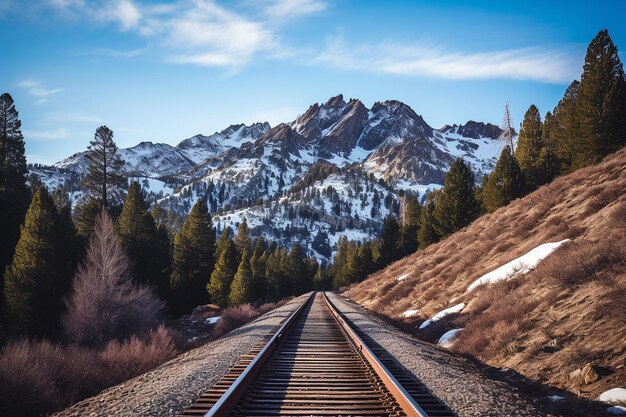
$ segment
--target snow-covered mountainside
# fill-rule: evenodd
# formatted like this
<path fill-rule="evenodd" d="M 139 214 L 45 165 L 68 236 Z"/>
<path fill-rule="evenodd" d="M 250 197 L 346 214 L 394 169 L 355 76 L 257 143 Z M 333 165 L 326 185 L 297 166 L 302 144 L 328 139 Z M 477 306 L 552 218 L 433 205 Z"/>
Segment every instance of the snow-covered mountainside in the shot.
<path fill-rule="evenodd" d="M 317 245 L 323 240 L 332 248 L 341 232 L 363 240 L 377 234 L 385 214 L 399 209 L 397 192 L 409 189 L 423 197 L 428 191 L 441 186 L 446 172 L 456 157 L 463 157 L 472 167 L 478 180 L 493 169 L 502 145 L 497 140 L 503 131 L 495 125 L 471 121 L 463 125 L 448 125 L 435 130 L 407 104 L 393 100 L 377 102 L 369 109 L 358 99 L 345 100 L 341 94 L 322 104 L 314 104 L 295 120 L 272 127 L 267 123 L 233 125 L 209 136 L 197 135 L 182 141 L 176 146 L 161 143 L 143 142 L 133 147 L 118 150 L 125 162 L 124 171 L 131 177 L 141 179 L 152 202 L 179 215 L 185 215 L 198 198 L 206 198 L 217 222 L 235 227 L 245 217 L 256 232 L 287 243 L 299 241 L 313 250 L 313 240 L 317 237 Z M 82 198 L 80 182 L 87 169 L 86 152 L 80 152 L 51 166 L 31 166 L 31 171 L 39 176 L 51 188 L 63 187 L 70 191 L 75 202 Z M 323 244 L 317 254 L 325 257 L 329 250 Z"/>

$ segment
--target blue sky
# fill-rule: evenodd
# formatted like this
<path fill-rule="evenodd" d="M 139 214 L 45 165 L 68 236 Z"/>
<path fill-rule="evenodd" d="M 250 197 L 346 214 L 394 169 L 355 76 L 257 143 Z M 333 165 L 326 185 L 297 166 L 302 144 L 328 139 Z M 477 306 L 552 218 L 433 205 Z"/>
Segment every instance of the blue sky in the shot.
<path fill-rule="evenodd" d="M 238 122 L 268 121 L 272 124 L 292 120 L 314 102 L 321 102 L 338 93 L 361 99 L 368 107 L 378 100 L 397 99 L 409 104 L 434 127 L 475 119 L 500 124 L 503 105 L 509 101 L 517 124 L 530 104 L 536 104 L 543 113 L 555 106 L 570 81 L 580 76 L 586 46 L 600 29 L 607 28 L 618 48 L 626 48 L 626 1 L 615 0 L 547 2 L 457 1 L 240 0 L 179 0 L 168 2 L 133 0 L 86 1 L 82 0 L 0 0 L 0 35 L 3 59 L 0 68 L 0 87 L 13 95 L 22 120 L 29 162 L 51 163 L 85 149 L 96 128 L 104 123 L 113 129 L 118 146 L 125 147 L 147 140 L 174 144 L 197 133 L 209 134 Z"/>

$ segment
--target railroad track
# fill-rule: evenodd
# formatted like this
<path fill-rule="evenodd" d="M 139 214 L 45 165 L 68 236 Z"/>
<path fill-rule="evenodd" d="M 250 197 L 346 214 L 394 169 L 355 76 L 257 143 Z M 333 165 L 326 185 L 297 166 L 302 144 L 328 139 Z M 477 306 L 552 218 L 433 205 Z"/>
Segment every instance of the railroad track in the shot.
<path fill-rule="evenodd" d="M 277 332 L 263 340 L 247 354 L 221 379 L 180 416 L 269 416 L 279 415 L 302 416 L 393 416 L 446 417 L 454 415 L 419 382 L 409 375 L 383 350 L 368 340 L 370 346 L 363 341 L 362 336 L 344 318 L 324 293 L 319 292 L 311 295 L 283 324 Z"/>

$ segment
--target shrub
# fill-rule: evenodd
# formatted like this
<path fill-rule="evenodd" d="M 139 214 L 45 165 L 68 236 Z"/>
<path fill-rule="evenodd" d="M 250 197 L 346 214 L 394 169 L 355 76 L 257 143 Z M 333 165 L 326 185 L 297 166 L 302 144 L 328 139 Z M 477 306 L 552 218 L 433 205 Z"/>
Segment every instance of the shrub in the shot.
<path fill-rule="evenodd" d="M 172 358 L 177 353 L 172 332 L 164 327 L 160 327 L 143 338 L 133 337 L 124 342 L 110 341 L 103 350 L 74 344 L 65 346 L 52 343 L 48 341 L 33 341 L 26 339 L 10 342 L 0 354 L 0 415 L 7 415 L 28 417 L 45 415 L 62 409 L 82 399 L 95 395 L 106 388 L 145 372 Z"/>
<path fill-rule="evenodd" d="M 109 383 L 113 385 L 148 371 L 165 362 L 174 357 L 177 352 L 176 345 L 172 333 L 163 326 L 159 326 L 159 328 L 150 333 L 147 338 L 143 340 L 137 336 L 133 336 L 129 339 L 121 342 L 113 340 L 108 343 L 100 354 L 101 360 L 106 366 L 108 373 L 107 378 Z"/>
<path fill-rule="evenodd" d="M 130 260 L 121 247 L 115 235 L 113 223 L 104 210 L 98 219 L 83 262 L 79 267 L 74 280 L 72 294 L 67 302 L 67 311 L 63 319 L 63 326 L 67 335 L 75 342 L 94 345 L 100 345 L 108 340 L 117 339 L 122 340 L 139 333 L 144 333 L 155 327 L 159 320 L 161 311 L 164 305 L 149 287 L 135 285 L 130 279 Z"/>
<path fill-rule="evenodd" d="M 240 326 L 253 320 L 263 314 L 284 304 L 285 300 L 274 303 L 265 303 L 256 308 L 251 304 L 244 304 L 234 307 L 224 309 L 221 314 L 221 320 L 218 321 L 213 330 L 213 337 L 216 338 L 221 336 Z"/>

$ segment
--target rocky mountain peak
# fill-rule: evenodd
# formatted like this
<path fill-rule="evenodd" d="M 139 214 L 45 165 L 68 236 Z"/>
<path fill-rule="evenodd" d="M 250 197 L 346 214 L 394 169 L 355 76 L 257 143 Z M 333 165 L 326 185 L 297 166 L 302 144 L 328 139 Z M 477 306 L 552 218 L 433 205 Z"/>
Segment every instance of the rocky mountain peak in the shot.
<path fill-rule="evenodd" d="M 331 98 L 323 105 L 328 108 L 333 108 L 342 107 L 346 105 L 345 101 L 344 100 L 343 94 L 339 94 Z"/>
<path fill-rule="evenodd" d="M 499 127 L 490 123 L 478 122 L 471 120 L 463 125 L 459 125 L 455 124 L 451 126 L 447 125 L 440 129 L 440 132 L 447 133 L 457 134 L 464 137 L 476 139 L 483 138 L 488 138 L 497 139 L 504 131 Z"/>

